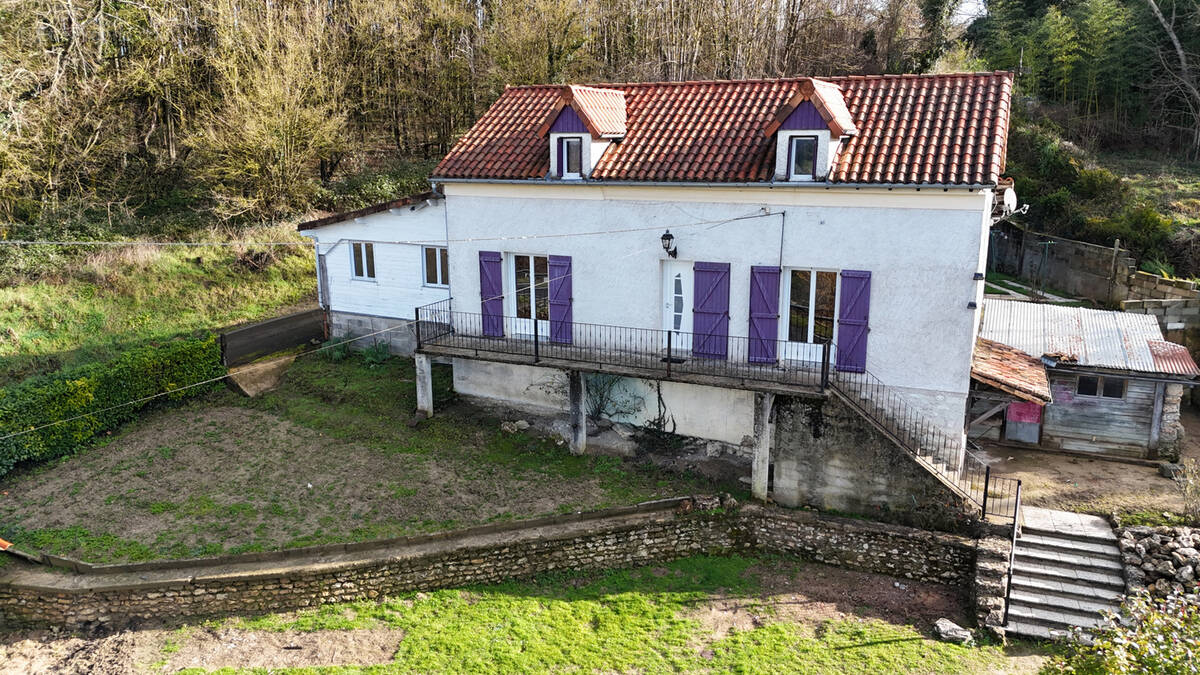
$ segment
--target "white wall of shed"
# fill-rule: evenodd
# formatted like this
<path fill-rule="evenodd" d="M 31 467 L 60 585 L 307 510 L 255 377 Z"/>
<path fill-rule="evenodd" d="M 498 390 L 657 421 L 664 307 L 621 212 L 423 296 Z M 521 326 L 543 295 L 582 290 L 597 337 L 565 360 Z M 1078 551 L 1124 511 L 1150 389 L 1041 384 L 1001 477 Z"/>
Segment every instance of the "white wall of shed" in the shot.
<path fill-rule="evenodd" d="M 451 297 L 448 287 L 425 286 L 422 243 L 401 244 L 388 242 L 429 242 L 428 246 L 445 246 L 446 219 L 445 201 L 438 200 L 414 210 L 407 206 L 300 232 L 316 240 L 318 253 L 325 255 L 328 286 L 326 290 L 331 311 L 394 318 L 415 318 L 415 308 Z M 376 278 L 372 280 L 354 278 L 351 242 L 373 242 Z"/>

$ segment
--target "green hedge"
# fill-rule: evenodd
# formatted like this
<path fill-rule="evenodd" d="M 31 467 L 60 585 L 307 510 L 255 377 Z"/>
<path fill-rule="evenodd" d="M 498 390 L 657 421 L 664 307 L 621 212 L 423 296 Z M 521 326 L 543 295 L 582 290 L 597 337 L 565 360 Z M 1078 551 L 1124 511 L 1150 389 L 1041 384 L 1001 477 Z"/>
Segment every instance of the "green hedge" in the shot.
<path fill-rule="evenodd" d="M 90 364 L 49 375 L 32 378 L 0 390 L 0 476 L 20 462 L 43 461 L 71 453 L 97 435 L 132 419 L 146 406 L 165 400 L 181 400 L 210 390 L 212 386 L 199 386 L 131 405 L 127 405 L 10 438 L 4 436 L 124 403 L 220 376 L 226 372 L 221 362 L 221 352 L 217 336 L 176 340 L 160 345 L 132 349 L 107 362 Z"/>

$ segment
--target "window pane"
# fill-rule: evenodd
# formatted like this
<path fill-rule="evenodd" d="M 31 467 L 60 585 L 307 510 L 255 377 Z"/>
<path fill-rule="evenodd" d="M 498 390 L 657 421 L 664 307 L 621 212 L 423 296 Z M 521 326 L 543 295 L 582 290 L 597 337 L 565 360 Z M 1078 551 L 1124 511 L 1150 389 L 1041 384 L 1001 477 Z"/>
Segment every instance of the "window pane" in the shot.
<path fill-rule="evenodd" d="M 1094 396 L 1098 395 L 1099 383 L 1099 378 L 1094 376 L 1078 376 L 1077 394 L 1083 396 Z"/>
<path fill-rule="evenodd" d="M 534 278 L 535 286 L 536 318 L 540 320 L 549 320 L 548 285 L 548 258 L 543 256 L 536 256 L 534 259 Z"/>
<path fill-rule="evenodd" d="M 673 307 L 672 311 L 673 325 L 673 329 L 677 331 L 681 330 L 684 307 L 684 295 L 682 277 L 681 273 L 677 273 L 674 277 L 673 282 Z"/>
<path fill-rule="evenodd" d="M 366 276 L 369 278 L 375 278 L 375 270 L 373 254 L 373 244 L 369 243 L 364 244 L 366 267 Z"/>
<path fill-rule="evenodd" d="M 364 274 L 364 269 L 362 251 L 362 244 L 358 243 L 352 244 L 353 258 L 353 273 L 355 277 L 362 277 Z"/>
<path fill-rule="evenodd" d="M 565 141 L 566 149 L 566 169 L 567 173 L 577 174 L 581 172 L 581 142 L 577 139 L 569 139 Z"/>
<path fill-rule="evenodd" d="M 430 247 L 424 248 L 425 258 L 425 282 L 428 284 L 438 284 L 437 263 L 437 249 Z"/>
<path fill-rule="evenodd" d="M 837 275 L 833 272 L 817 272 L 815 305 L 814 310 L 814 343 L 827 343 L 832 341 L 834 328 L 835 312 L 835 302 Z"/>
<path fill-rule="evenodd" d="M 515 256 L 515 271 L 517 314 L 518 318 L 531 318 L 530 273 L 528 256 Z"/>
<path fill-rule="evenodd" d="M 1107 377 L 1103 379 L 1103 388 L 1102 392 L 1104 397 L 1115 398 L 1123 398 L 1125 391 L 1125 380 L 1118 378 L 1109 378 Z"/>
<path fill-rule="evenodd" d="M 802 137 L 793 139 L 792 152 L 792 176 L 815 175 L 815 171 L 817 143 L 816 139 L 812 137 Z"/>
<path fill-rule="evenodd" d="M 788 340 L 794 342 L 808 342 L 808 333 L 810 313 L 809 309 L 810 287 L 810 271 L 791 271 L 791 284 Z"/>
<path fill-rule="evenodd" d="M 448 248 L 440 248 L 440 254 L 439 283 L 443 285 L 449 285 L 448 260 Z"/>

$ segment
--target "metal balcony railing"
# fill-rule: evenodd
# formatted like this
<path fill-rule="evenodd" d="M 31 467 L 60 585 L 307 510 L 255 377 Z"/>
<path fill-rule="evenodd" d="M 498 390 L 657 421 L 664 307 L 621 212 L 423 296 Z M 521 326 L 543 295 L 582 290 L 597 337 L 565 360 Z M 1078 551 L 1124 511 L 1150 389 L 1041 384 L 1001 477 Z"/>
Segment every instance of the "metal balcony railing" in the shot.
<path fill-rule="evenodd" d="M 800 344 L 786 341 L 732 336 L 718 338 L 685 332 L 480 314 L 454 311 L 449 299 L 418 308 L 415 329 L 419 351 L 543 365 L 587 368 L 654 379 L 674 379 L 772 391 L 832 392 L 958 493 L 980 507 L 982 515 L 1015 518 L 1018 480 L 993 476 L 987 464 L 966 447 L 965 434 L 948 432 L 905 399 L 895 387 L 888 386 L 867 371 L 838 370 L 835 344 Z"/>

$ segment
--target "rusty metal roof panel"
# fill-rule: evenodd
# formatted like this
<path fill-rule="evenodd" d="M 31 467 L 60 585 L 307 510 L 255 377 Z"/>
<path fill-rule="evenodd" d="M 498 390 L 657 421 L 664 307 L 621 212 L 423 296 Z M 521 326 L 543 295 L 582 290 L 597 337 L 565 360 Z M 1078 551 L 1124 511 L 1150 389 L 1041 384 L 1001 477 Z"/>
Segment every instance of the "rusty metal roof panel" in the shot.
<path fill-rule="evenodd" d="M 1079 366 L 1185 376 L 1196 376 L 1200 372 L 1186 348 L 1165 341 L 1156 319 L 1150 315 L 1007 300 L 985 299 L 979 337 L 1005 344 L 1035 356 L 1053 356 L 1064 362 Z"/>

